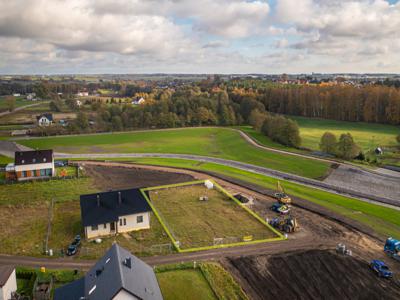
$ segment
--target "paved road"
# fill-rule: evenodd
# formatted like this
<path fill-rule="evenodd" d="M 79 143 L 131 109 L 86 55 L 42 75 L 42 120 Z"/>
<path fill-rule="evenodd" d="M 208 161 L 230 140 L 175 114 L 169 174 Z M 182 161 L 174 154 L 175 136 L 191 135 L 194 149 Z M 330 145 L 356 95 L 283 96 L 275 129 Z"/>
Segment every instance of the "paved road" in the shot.
<path fill-rule="evenodd" d="M 55 153 L 55 158 L 71 158 L 94 159 L 102 158 L 106 160 L 112 158 L 144 158 L 148 157 L 153 158 L 174 158 L 179 159 L 194 160 L 202 162 L 207 162 L 219 164 L 259 174 L 286 180 L 307 186 L 331 192 L 332 193 L 344 195 L 356 198 L 364 201 L 392 207 L 396 209 L 400 209 L 400 199 L 391 199 L 382 197 L 378 194 L 365 194 L 355 191 L 343 188 L 339 186 L 322 182 L 317 180 L 302 177 L 263 167 L 241 162 L 219 158 L 194 155 L 180 154 L 152 153 L 84 153 L 80 154 L 60 153 Z"/>
<path fill-rule="evenodd" d="M 210 250 L 186 253 L 179 253 L 161 256 L 141 257 L 142 260 L 152 266 L 166 264 L 171 264 L 183 262 L 198 261 L 207 261 L 220 259 L 226 257 L 232 257 L 244 255 L 269 254 L 279 253 L 283 251 L 293 250 L 293 244 L 285 240 L 274 242 L 264 243 L 226 248 L 214 249 Z M 29 267 L 39 267 L 43 266 L 52 269 L 58 269 L 62 268 L 87 270 L 96 262 L 93 260 L 78 260 L 71 258 L 41 258 L 22 256 L 18 256 L 0 255 L 0 265 L 15 265 Z M 295 246 L 296 250 L 323 248 L 333 248 L 339 241 L 324 240 L 307 237 L 300 240 L 296 240 Z"/>
<path fill-rule="evenodd" d="M 31 107 L 39 105 L 43 103 L 49 102 L 47 101 L 39 101 L 39 102 L 23 106 L 15 108 L 13 111 L 8 111 L 0 112 L 0 117 L 17 112 L 25 109 Z"/>

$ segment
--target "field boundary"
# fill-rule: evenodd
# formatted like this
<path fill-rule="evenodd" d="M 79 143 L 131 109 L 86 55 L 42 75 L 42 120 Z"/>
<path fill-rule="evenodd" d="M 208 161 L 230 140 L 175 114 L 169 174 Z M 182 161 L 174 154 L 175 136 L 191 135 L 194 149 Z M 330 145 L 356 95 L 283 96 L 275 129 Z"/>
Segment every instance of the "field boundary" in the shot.
<path fill-rule="evenodd" d="M 152 210 L 170 239 L 178 253 L 183 253 L 207 250 L 223 248 L 253 244 L 285 240 L 288 239 L 282 234 L 270 225 L 257 214 L 244 205 L 238 200 L 229 193 L 213 180 L 209 179 L 204 180 L 199 180 L 182 183 L 167 185 L 145 188 L 140 189 L 140 191 L 152 209 Z M 161 217 L 155 206 L 149 198 L 145 192 L 152 191 L 162 189 L 193 185 L 198 184 L 205 183 L 206 180 L 212 182 L 219 192 L 221 192 L 238 205 L 253 217 L 276 235 L 277 237 L 265 239 L 246 241 L 231 243 L 209 246 L 188 248 L 186 249 L 182 249 Z"/>

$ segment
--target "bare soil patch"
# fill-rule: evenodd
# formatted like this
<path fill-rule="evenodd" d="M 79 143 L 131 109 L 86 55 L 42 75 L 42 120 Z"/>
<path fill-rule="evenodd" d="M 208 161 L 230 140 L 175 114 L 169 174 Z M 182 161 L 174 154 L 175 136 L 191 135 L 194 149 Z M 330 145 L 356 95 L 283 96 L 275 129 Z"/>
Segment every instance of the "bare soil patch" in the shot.
<path fill-rule="evenodd" d="M 190 175 L 181 173 L 165 172 L 158 170 L 153 170 L 128 166 L 128 167 L 120 166 L 106 166 L 85 164 L 84 168 L 88 175 L 94 179 L 95 186 L 101 190 L 119 189 L 136 188 L 148 187 L 193 181 L 195 179 Z"/>
<path fill-rule="evenodd" d="M 243 287 L 256 299 L 383 299 L 400 299 L 400 284 L 398 280 L 390 280 L 379 278 L 369 269 L 369 264 L 354 257 L 339 255 L 331 251 L 313 250 L 302 252 L 271 255 L 252 256 L 229 259 L 231 264 L 240 275 Z"/>

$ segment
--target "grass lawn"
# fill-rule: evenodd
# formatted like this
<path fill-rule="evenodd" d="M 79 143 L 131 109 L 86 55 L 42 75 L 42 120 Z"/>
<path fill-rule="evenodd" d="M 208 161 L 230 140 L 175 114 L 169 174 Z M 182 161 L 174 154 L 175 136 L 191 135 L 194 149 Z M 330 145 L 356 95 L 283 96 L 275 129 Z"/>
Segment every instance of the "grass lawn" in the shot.
<path fill-rule="evenodd" d="M 172 299 L 176 300 L 197 299 L 217 299 L 244 300 L 248 299 L 241 288 L 228 272 L 218 263 L 204 262 L 206 263 L 184 263 L 173 265 L 156 266 L 155 271 L 163 296 L 165 300 Z"/>
<path fill-rule="evenodd" d="M 74 200 L 78 200 L 80 194 L 88 193 L 95 191 L 89 178 L 82 178 L 80 179 L 62 180 L 9 184 L 0 186 L 0 239 L 1 243 L 0 252 L 6 254 L 39 256 L 43 254 L 44 241 L 47 229 L 49 205 L 53 197 L 56 201 L 64 202 Z M 73 223 L 70 219 L 64 219 L 67 224 Z M 12 226 L 9 225 L 12 219 Z"/>
<path fill-rule="evenodd" d="M 23 183 L 7 184 L 0 186 L 0 206 L 21 205 L 29 205 L 37 203 L 50 202 L 52 198 L 59 202 L 77 200 L 81 194 L 91 193 L 96 191 L 93 186 L 91 178 L 81 178 L 77 179 L 65 179 L 45 181 L 35 181 Z"/>
<path fill-rule="evenodd" d="M 163 296 L 164 300 L 185 300 L 189 299 L 194 300 L 209 300 L 218 299 L 209 285 L 207 281 L 204 277 L 202 273 L 199 269 L 187 269 L 183 270 L 173 270 L 160 273 L 156 274 Z"/>
<path fill-rule="evenodd" d="M 0 155 L 0 165 L 5 165 L 14 161 L 14 159 L 3 155 Z"/>
<path fill-rule="evenodd" d="M 180 241 L 180 248 L 183 249 L 214 246 L 214 238 L 223 238 L 222 244 L 228 244 L 242 242 L 245 236 L 252 236 L 254 240 L 261 240 L 276 237 L 278 236 L 266 226 L 247 212 L 242 207 L 220 191 L 215 187 L 209 190 L 202 184 L 191 185 L 158 189 L 149 191 L 149 197 L 151 201 L 160 215 L 164 223 L 176 241 Z M 209 197 L 207 201 L 200 201 L 199 198 L 203 196 Z"/>
<path fill-rule="evenodd" d="M 363 150 L 366 150 L 380 146 L 396 145 L 396 137 L 400 132 L 400 126 L 396 126 L 383 124 L 379 124 L 358 122 L 349 122 L 319 119 L 314 119 L 301 117 L 297 117 L 289 116 L 298 122 L 300 129 L 300 134 L 302 138 L 302 146 L 308 148 L 315 150 L 319 149 L 319 143 L 322 135 L 327 131 L 334 133 L 339 138 L 340 134 L 350 132 L 357 143 L 361 146 Z"/>
<path fill-rule="evenodd" d="M 311 178 L 319 178 L 325 175 L 329 168 L 329 164 L 305 158 L 301 158 L 272 152 L 256 148 L 245 141 L 238 132 L 228 128 L 195 128 L 189 129 L 137 132 L 111 134 L 89 135 L 54 137 L 18 141 L 24 145 L 33 148 L 46 149 L 51 148 L 63 153 L 114 153 L 175 153 L 211 156 L 245 162 Z"/>
<path fill-rule="evenodd" d="M 369 226 L 384 237 L 391 236 L 400 238 L 400 211 L 335 194 L 307 187 L 294 183 L 281 180 L 285 187 L 285 191 L 289 194 L 295 196 L 305 199 L 330 209 L 335 212 L 348 217 Z M 129 161 L 137 163 L 186 168 L 202 171 L 210 171 L 258 185 L 265 188 L 276 189 L 276 179 L 270 177 L 216 164 L 208 163 L 202 163 L 197 161 L 174 159 L 139 158 L 133 159 L 119 159 L 122 161 Z"/>

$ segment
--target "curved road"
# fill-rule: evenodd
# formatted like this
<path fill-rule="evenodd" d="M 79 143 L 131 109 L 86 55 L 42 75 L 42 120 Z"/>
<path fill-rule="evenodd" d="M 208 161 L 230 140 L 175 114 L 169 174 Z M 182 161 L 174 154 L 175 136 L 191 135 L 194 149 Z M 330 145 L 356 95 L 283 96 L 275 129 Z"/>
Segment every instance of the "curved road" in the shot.
<path fill-rule="evenodd" d="M 203 156 L 196 155 L 182 154 L 150 153 L 84 153 L 80 154 L 60 153 L 55 153 L 55 158 L 69 158 L 94 159 L 105 158 L 103 159 L 118 158 L 168 158 L 192 160 L 204 162 L 214 163 L 247 171 L 280 179 L 286 180 L 333 193 L 353 197 L 368 202 L 391 207 L 400 210 L 400 201 L 395 200 L 382 197 L 378 195 L 364 194 L 353 190 L 347 189 L 341 187 L 316 180 L 282 172 L 275 170 L 246 163 L 226 159 Z"/>
<path fill-rule="evenodd" d="M 8 111 L 0 112 L 0 117 L 17 112 L 27 108 L 39 105 L 43 103 L 46 103 L 50 101 L 39 101 L 39 102 L 23 106 L 15 108 L 13 111 Z"/>

